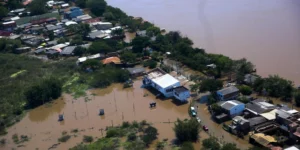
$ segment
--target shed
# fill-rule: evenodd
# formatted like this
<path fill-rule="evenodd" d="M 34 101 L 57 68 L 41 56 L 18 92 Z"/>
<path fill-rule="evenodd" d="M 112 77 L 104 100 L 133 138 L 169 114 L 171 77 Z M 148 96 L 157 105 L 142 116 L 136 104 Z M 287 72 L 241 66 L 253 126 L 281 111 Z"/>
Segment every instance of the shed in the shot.
<path fill-rule="evenodd" d="M 136 77 L 141 76 L 145 74 L 145 69 L 141 67 L 139 68 L 126 68 L 132 77 Z"/>
<path fill-rule="evenodd" d="M 228 115 L 232 117 L 242 114 L 245 108 L 245 104 L 239 101 L 235 100 L 232 100 L 228 101 L 222 101 L 218 102 L 218 105 L 223 108 Z"/>

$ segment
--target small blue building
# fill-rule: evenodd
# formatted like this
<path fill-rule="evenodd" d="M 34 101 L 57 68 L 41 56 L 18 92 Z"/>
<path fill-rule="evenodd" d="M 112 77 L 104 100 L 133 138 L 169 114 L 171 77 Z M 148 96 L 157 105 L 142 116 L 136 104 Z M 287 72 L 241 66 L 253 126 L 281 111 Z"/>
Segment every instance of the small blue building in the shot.
<path fill-rule="evenodd" d="M 225 112 L 228 116 L 233 117 L 237 116 L 242 114 L 245 109 L 245 104 L 239 101 L 235 100 L 231 100 L 229 101 L 224 101 L 218 102 L 218 104 Z"/>
<path fill-rule="evenodd" d="M 84 14 L 82 10 L 78 7 L 74 7 L 70 8 L 70 10 L 64 14 L 65 18 L 71 19 L 75 18 Z"/>

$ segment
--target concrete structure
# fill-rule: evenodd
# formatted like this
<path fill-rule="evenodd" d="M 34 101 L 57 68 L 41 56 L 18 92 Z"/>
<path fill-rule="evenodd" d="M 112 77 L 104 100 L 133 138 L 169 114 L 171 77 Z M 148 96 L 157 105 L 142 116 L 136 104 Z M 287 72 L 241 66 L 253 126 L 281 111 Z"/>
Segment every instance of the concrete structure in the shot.
<path fill-rule="evenodd" d="M 231 86 L 224 88 L 218 91 L 217 90 L 218 99 L 222 101 L 231 100 L 232 100 L 237 98 L 239 94 L 239 89 L 234 86 Z"/>
<path fill-rule="evenodd" d="M 168 98 L 170 97 L 174 97 L 182 102 L 186 102 L 188 97 L 190 97 L 190 94 L 188 89 L 182 87 L 177 79 L 166 73 L 162 70 L 158 68 L 157 68 L 150 71 L 144 76 L 143 81 L 144 86 L 148 86 L 152 87 L 158 91 L 164 96 Z"/>
<path fill-rule="evenodd" d="M 238 116 L 236 115 L 241 115 L 243 112 L 245 108 L 245 104 L 236 100 L 232 100 L 228 101 L 222 101 L 218 102 L 218 104 L 226 113 L 227 114 L 231 117 Z"/>

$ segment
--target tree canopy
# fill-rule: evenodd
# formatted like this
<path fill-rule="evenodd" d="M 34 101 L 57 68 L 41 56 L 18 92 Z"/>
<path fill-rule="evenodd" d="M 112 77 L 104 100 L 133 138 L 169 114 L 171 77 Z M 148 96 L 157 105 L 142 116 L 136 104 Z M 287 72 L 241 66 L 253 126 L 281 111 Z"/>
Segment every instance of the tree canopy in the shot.
<path fill-rule="evenodd" d="M 294 96 L 295 102 L 298 107 L 300 107 L 300 92 L 296 92 Z"/>
<path fill-rule="evenodd" d="M 6 16 L 8 12 L 7 8 L 6 8 L 2 6 L 0 6 L 0 19 L 4 17 L 6 17 Z"/>
<path fill-rule="evenodd" d="M 202 142 L 202 146 L 203 144 L 204 149 L 219 150 L 221 149 L 221 147 L 216 138 L 212 137 L 211 137 L 207 139 L 204 139 Z"/>
<path fill-rule="evenodd" d="M 215 92 L 223 87 L 223 85 L 222 81 L 213 79 L 206 79 L 202 81 L 200 85 L 200 89 L 198 89 L 202 92 L 206 91 Z"/>
<path fill-rule="evenodd" d="M 46 5 L 46 1 L 44 0 L 36 0 L 32 1 L 29 5 L 29 9 L 32 15 L 38 15 L 43 14 L 47 12 Z"/>
<path fill-rule="evenodd" d="M 98 16 L 102 16 L 102 15 L 105 11 L 107 4 L 105 0 L 87 0 L 86 6 L 87 6 L 94 15 Z"/>
<path fill-rule="evenodd" d="M 150 44 L 149 39 L 148 37 L 137 37 L 133 39 L 132 42 L 132 47 L 133 45 L 132 51 L 135 53 L 141 53 L 145 47 L 146 47 Z"/>
<path fill-rule="evenodd" d="M 92 54 L 102 53 L 106 53 L 105 54 L 109 52 L 112 52 L 113 50 L 111 47 L 104 42 L 100 41 L 95 41 L 97 42 L 93 42 L 90 47 L 89 46 L 88 52 Z"/>
<path fill-rule="evenodd" d="M 189 120 L 181 120 L 177 119 L 176 123 L 175 121 L 175 126 L 174 128 L 175 134 L 177 138 L 180 142 L 193 141 L 194 141 L 198 140 L 198 136 L 200 131 L 200 125 L 196 119 L 193 118 Z"/>
<path fill-rule="evenodd" d="M 135 63 L 137 58 L 137 55 L 136 54 L 131 52 L 132 51 L 126 51 L 122 53 L 121 56 L 121 60 L 128 63 Z"/>

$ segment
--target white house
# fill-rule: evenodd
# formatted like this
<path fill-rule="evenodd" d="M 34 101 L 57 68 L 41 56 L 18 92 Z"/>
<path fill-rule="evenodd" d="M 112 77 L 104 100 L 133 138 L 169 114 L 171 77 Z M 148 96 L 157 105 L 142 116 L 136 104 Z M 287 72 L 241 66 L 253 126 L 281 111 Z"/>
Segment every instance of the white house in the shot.
<path fill-rule="evenodd" d="M 218 102 L 218 104 L 221 108 L 222 107 L 223 110 L 226 111 L 227 114 L 232 117 L 237 116 L 241 114 L 242 114 L 245 109 L 245 104 L 239 101 L 235 100 L 231 100 L 229 101 L 222 101 Z"/>
<path fill-rule="evenodd" d="M 181 86 L 179 81 L 177 79 L 166 73 L 162 70 L 158 68 L 154 69 L 149 72 L 144 76 L 143 81 L 144 86 L 150 86 L 157 90 L 166 97 L 174 97 L 179 100 L 182 101 L 187 101 L 187 99 L 190 95 L 189 90 Z"/>

